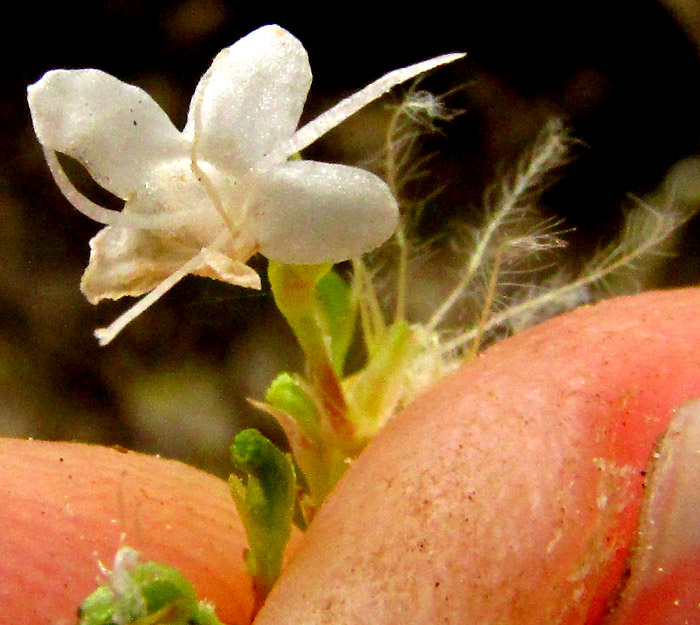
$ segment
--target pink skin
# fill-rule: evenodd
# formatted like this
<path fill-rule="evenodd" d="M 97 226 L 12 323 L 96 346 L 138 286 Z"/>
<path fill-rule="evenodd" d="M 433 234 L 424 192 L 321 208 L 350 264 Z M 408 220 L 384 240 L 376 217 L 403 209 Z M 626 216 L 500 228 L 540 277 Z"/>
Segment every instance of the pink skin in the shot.
<path fill-rule="evenodd" d="M 628 297 L 581 309 L 502 342 L 443 381 L 392 421 L 347 473 L 316 518 L 305 540 L 257 619 L 259 625 L 481 623 L 591 625 L 647 625 L 696 622 L 700 591 L 700 546 L 675 547 L 664 561 L 666 574 L 646 577 L 649 568 L 628 557 L 636 537 L 643 494 L 655 524 L 664 524 L 665 505 L 655 512 L 656 477 L 643 489 L 655 442 L 667 429 L 675 409 L 700 394 L 700 289 Z M 85 446 L 0 440 L 0 492 L 5 505 L 0 520 L 4 556 L 0 560 L 0 601 L 4 619 L 16 625 L 74 623 L 75 606 L 94 586 L 98 558 L 108 565 L 124 531 L 128 542 L 146 555 L 181 568 L 195 583 L 201 596 L 213 599 L 226 623 L 247 623 L 253 596 L 239 556 L 245 543 L 224 483 L 177 463 Z M 617 595 L 629 566 L 640 590 Z M 669 492 L 674 492 L 675 473 L 671 470 Z M 621 611 L 605 615 L 614 603 Z"/>
<path fill-rule="evenodd" d="M 627 623 L 643 623 L 647 625 L 666 625 L 696 623 L 700 617 L 700 399 L 685 404 L 677 410 L 666 432 L 655 448 L 648 478 L 633 556 L 629 561 L 630 574 L 607 625 L 623 625 Z"/>
<path fill-rule="evenodd" d="M 0 496 L 3 502 L 0 524 L 2 555 L 0 562 L 0 622 L 16 625 L 74 625 L 78 605 L 94 589 L 100 576 L 99 561 L 110 569 L 117 549 L 124 543 L 141 551 L 143 558 L 157 560 L 181 569 L 196 585 L 200 595 L 214 602 L 223 621 L 232 624 L 250 623 L 253 596 L 241 554 L 247 542 L 225 482 L 183 464 L 129 452 L 77 444 L 0 439 Z"/>
<path fill-rule="evenodd" d="M 370 445 L 340 483 L 312 524 L 305 542 L 257 618 L 258 625 L 373 624 L 504 623 L 522 625 L 576 625 L 600 623 L 619 585 L 636 531 L 646 471 L 655 441 L 666 429 L 675 408 L 700 395 L 700 289 L 626 297 L 577 310 L 500 343 L 440 383 L 393 420 Z M 696 610 L 700 597 L 700 584 L 690 589 Z M 645 623 L 633 610 L 626 623 Z M 691 564 L 696 554 L 685 554 Z"/>
<path fill-rule="evenodd" d="M 695 551 L 672 569 L 665 572 L 656 582 L 645 589 L 628 608 L 612 616 L 604 625 L 687 625 L 698 622 L 700 615 L 699 597 L 700 577 L 700 551 Z"/>

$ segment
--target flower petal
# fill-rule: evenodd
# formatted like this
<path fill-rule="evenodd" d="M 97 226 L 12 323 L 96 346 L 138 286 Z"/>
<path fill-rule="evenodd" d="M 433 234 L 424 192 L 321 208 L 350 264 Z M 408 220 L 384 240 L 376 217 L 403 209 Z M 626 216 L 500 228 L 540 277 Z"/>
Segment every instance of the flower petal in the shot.
<path fill-rule="evenodd" d="M 95 304 L 104 299 L 118 299 L 124 296 L 139 296 L 150 291 L 199 252 L 170 239 L 163 239 L 148 230 L 137 230 L 119 227 L 109 226 L 101 230 L 90 242 L 91 253 L 89 263 L 81 281 L 81 291 L 91 303 Z"/>
<path fill-rule="evenodd" d="M 201 157 L 222 169 L 230 171 L 237 166 L 250 167 L 275 146 L 293 136 L 299 121 L 311 82 L 311 72 L 307 54 L 302 44 L 287 31 L 278 26 L 264 26 L 244 37 L 220 53 L 201 80 L 193 97 L 185 134 L 194 137 L 196 150 Z"/>
<path fill-rule="evenodd" d="M 203 248 L 200 253 L 205 266 L 196 273 L 200 275 L 224 281 L 237 286 L 241 286 L 246 288 L 261 289 L 261 282 L 260 275 L 253 269 L 240 260 L 234 260 L 227 255 L 217 250 L 210 248 Z"/>
<path fill-rule="evenodd" d="M 187 143 L 163 111 L 148 94 L 138 87 L 124 83 L 104 72 L 92 69 L 50 71 L 28 89 L 28 100 L 36 135 L 44 148 L 69 155 L 84 165 L 99 184 L 124 200 L 137 188 L 144 173 L 155 163 L 163 159 L 187 154 Z"/>
<path fill-rule="evenodd" d="M 392 235 L 397 225 L 399 208 L 387 185 L 375 175 L 359 168 L 311 161 L 294 161 L 280 165 L 265 173 L 264 183 L 259 183 L 259 202 L 251 215 L 251 224 L 261 252 L 270 258 L 286 263 L 305 264 L 340 261 L 356 257 L 378 246 Z"/>
<path fill-rule="evenodd" d="M 224 260 L 225 256 L 219 249 L 229 238 L 228 232 L 222 232 L 209 246 L 193 252 L 188 246 L 172 247 L 172 240 L 162 244 L 169 249 L 162 259 L 157 253 L 160 241 L 148 233 L 135 235 L 132 231 L 112 227 L 102 230 L 91 242 L 94 251 L 104 245 L 105 258 L 101 268 L 96 263 L 92 270 L 97 274 L 100 268 L 102 273 L 94 277 L 90 276 L 90 266 L 85 273 L 81 287 L 90 300 L 85 283 L 101 277 L 104 282 L 102 293 L 96 297 L 97 301 L 105 297 L 118 297 L 149 291 L 146 295 L 108 326 L 96 330 L 95 334 L 101 346 L 107 345 L 127 325 L 147 309 L 189 273 L 227 281 L 240 286 L 260 289 L 260 279 L 257 273 L 241 261 L 232 259 Z M 128 278 L 132 278 L 132 293 L 119 289 L 119 280 L 123 282 L 122 289 L 127 289 Z M 173 251 L 186 258 L 179 266 L 175 266 L 177 258 Z M 150 250 L 141 249 L 140 243 L 151 246 Z M 149 253 L 155 262 L 149 267 Z M 120 242 L 123 250 L 122 259 L 119 253 Z M 114 295 L 107 294 L 110 287 Z M 97 238 L 103 234 L 104 240 Z M 94 257 L 91 253 L 91 266 Z"/>

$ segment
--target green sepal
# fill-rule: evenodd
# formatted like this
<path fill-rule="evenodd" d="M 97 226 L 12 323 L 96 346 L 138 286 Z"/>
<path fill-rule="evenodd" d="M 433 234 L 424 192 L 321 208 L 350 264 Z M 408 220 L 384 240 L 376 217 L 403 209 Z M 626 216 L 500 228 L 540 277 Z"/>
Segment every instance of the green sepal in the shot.
<path fill-rule="evenodd" d="M 357 306 L 350 287 L 340 275 L 332 269 L 332 264 L 306 265 L 291 265 L 270 261 L 268 267 L 268 275 L 277 306 L 286 318 L 312 367 L 329 358 L 337 375 L 342 375 L 344 362 L 354 334 Z"/>
<path fill-rule="evenodd" d="M 246 563 L 253 578 L 258 601 L 263 601 L 279 576 L 285 547 L 290 538 L 296 499 L 296 477 L 291 459 L 256 429 L 247 429 L 237 434 L 230 449 L 232 461 L 237 470 L 243 474 L 243 479 L 233 475 L 229 478 L 231 493 L 247 533 L 249 548 L 246 558 Z"/>
<path fill-rule="evenodd" d="M 346 356 L 353 339 L 355 331 L 357 312 L 356 300 L 349 285 L 340 275 L 337 271 L 332 269 L 317 282 L 316 291 L 318 300 L 330 338 L 331 359 L 335 370 L 339 377 L 343 375 Z"/>

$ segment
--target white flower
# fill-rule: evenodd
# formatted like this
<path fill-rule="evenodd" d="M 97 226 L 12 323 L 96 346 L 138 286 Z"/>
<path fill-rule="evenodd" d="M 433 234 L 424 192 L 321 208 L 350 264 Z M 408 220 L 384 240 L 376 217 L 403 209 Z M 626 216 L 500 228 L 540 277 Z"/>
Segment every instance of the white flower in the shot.
<path fill-rule="evenodd" d="M 150 96 L 142 90 L 95 69 L 50 71 L 27 89 L 34 128 L 53 175 L 62 192 L 77 209 L 107 226 L 92 239 L 90 260 L 80 287 L 92 304 L 104 299 L 148 294 L 110 326 L 95 332 L 103 345 L 110 341 L 123 327 L 187 274 L 196 274 L 247 287 L 260 288 L 260 277 L 246 263 L 256 251 L 281 262 L 306 264 L 343 261 L 369 251 L 391 236 L 397 221 L 397 205 L 388 188 L 377 176 L 356 167 L 288 159 L 394 86 L 432 68 L 460 58 L 461 54 L 446 55 L 391 72 L 348 98 L 296 131 L 312 78 L 306 51 L 299 41 L 279 26 L 263 26 L 219 53 L 195 90 L 184 131 L 179 132 Z M 126 202 L 122 211 L 109 210 L 93 203 L 73 186 L 55 155 L 58 151 L 79 161 L 99 184 Z"/>

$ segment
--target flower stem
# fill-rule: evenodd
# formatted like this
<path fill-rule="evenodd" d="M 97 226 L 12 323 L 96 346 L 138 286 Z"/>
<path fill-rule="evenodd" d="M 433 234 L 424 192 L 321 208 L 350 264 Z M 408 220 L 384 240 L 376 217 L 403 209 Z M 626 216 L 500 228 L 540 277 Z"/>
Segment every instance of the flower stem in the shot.
<path fill-rule="evenodd" d="M 331 351 L 332 338 L 326 326 L 317 294 L 317 284 L 330 271 L 331 264 L 313 265 L 289 265 L 270 261 L 268 273 L 275 301 L 291 327 L 305 355 L 310 380 L 319 397 L 324 414 L 328 417 L 330 426 L 338 435 L 351 441 L 355 435 L 355 428 L 348 416 L 348 408 L 333 361 Z"/>

